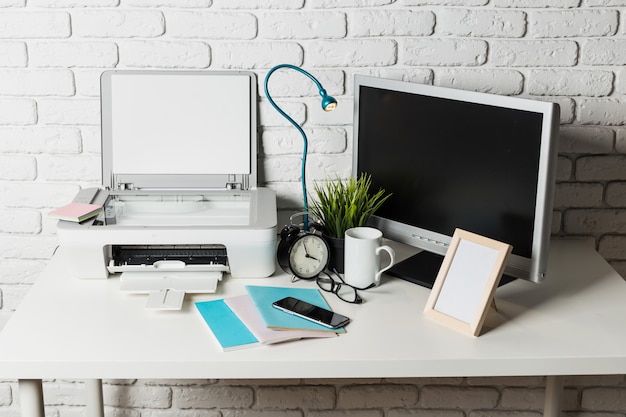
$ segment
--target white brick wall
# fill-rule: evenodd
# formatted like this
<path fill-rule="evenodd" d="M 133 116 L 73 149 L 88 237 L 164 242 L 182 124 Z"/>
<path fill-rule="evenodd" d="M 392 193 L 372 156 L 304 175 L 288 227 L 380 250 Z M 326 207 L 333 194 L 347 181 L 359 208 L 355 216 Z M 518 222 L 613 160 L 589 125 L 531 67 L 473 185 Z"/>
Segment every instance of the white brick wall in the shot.
<path fill-rule="evenodd" d="M 626 272 L 626 0 L 0 0 L 0 329 L 15 310 L 55 249 L 54 223 L 45 218 L 47 211 L 70 200 L 80 188 L 100 182 L 100 150 L 98 81 L 101 71 L 112 68 L 246 69 L 256 71 L 260 84 L 267 70 L 278 63 L 301 64 L 316 75 L 341 106 L 331 114 L 322 113 L 313 86 L 295 72 L 278 72 L 272 79 L 273 96 L 308 132 L 310 143 L 308 180 L 322 179 L 329 175 L 349 175 L 351 159 L 352 77 L 357 73 L 551 101 L 560 104 L 562 129 L 553 234 L 594 239 L 599 251 L 625 276 Z M 104 400 L 110 415 L 145 417 L 206 415 L 212 417 L 270 416 L 317 417 L 343 416 L 388 417 L 421 416 L 471 417 L 488 416 L 538 416 L 543 403 L 543 377 L 525 378 L 462 378 L 399 380 L 211 381 L 106 381 Z M 282 213 L 291 213 L 300 203 L 300 137 L 261 97 L 261 180 L 277 192 Z M 567 416 L 626 417 L 626 378 L 618 376 L 567 378 L 564 405 Z M 49 415 L 74 416 L 82 413 L 82 385 L 75 381 L 48 381 L 44 384 Z M 16 381 L 0 381 L 0 416 L 19 415 Z"/>

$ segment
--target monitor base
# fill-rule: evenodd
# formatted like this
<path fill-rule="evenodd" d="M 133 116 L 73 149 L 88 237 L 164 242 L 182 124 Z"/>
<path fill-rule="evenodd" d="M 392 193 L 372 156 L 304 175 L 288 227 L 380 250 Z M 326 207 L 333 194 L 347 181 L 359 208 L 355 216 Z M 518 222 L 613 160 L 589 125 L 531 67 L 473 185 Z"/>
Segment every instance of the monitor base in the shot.
<path fill-rule="evenodd" d="M 444 256 L 430 252 L 423 251 L 398 263 L 386 272 L 390 275 L 427 288 L 432 289 L 444 258 Z M 499 287 L 517 279 L 512 276 L 504 274 L 500 280 Z"/>

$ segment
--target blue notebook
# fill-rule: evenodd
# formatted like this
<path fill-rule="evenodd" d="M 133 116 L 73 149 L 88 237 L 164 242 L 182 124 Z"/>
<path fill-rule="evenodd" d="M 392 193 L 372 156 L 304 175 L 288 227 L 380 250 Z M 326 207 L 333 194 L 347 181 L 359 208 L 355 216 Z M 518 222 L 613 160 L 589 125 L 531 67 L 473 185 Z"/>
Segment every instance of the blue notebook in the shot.
<path fill-rule="evenodd" d="M 223 299 L 208 301 L 196 302 L 195 306 L 209 327 L 221 347 L 223 351 L 238 349 L 256 346 L 260 343 L 247 327 L 228 306 Z"/>
<path fill-rule="evenodd" d="M 328 331 L 338 333 L 345 333 L 345 328 L 332 329 L 293 315 L 289 314 L 277 309 L 272 306 L 273 302 L 289 296 L 297 298 L 323 308 L 330 309 L 328 304 L 318 289 L 286 287 L 256 286 L 245 286 L 248 292 L 264 321 L 269 328 L 277 330 L 307 330 Z"/>

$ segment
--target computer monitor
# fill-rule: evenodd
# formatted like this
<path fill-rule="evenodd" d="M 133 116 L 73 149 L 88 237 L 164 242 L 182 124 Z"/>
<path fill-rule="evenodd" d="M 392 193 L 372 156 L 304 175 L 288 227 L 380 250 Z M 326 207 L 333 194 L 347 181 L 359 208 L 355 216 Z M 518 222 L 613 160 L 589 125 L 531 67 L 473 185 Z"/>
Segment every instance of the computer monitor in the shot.
<path fill-rule="evenodd" d="M 383 188 L 393 194 L 370 221 L 371 225 L 383 231 L 385 237 L 422 249 L 420 253 L 396 265 L 390 272 L 396 276 L 428 287 L 432 286 L 455 229 L 459 228 L 511 244 L 513 249 L 505 270 L 504 282 L 519 278 L 535 282 L 543 281 L 546 274 L 551 225 L 559 127 L 559 106 L 553 103 L 363 76 L 355 76 L 354 151 L 353 174 L 367 173 L 371 175 L 373 189 Z"/>

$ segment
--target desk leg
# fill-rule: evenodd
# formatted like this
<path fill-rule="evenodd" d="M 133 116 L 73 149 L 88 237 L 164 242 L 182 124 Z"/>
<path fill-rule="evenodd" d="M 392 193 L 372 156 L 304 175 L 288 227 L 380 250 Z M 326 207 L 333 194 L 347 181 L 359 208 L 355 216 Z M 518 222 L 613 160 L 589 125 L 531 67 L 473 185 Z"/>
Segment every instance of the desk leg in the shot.
<path fill-rule="evenodd" d="M 563 388 L 563 376 L 547 376 L 546 385 L 543 417 L 560 417 L 561 399 Z"/>
<path fill-rule="evenodd" d="M 19 385 L 19 393 L 21 413 L 21 417 L 45 417 L 44 408 L 43 397 L 42 380 L 34 379 L 21 379 L 18 381 Z"/>
<path fill-rule="evenodd" d="M 84 382 L 85 386 L 86 398 L 86 416 L 91 417 L 104 417 L 104 409 L 103 398 L 102 383 L 101 379 L 89 379 Z"/>

